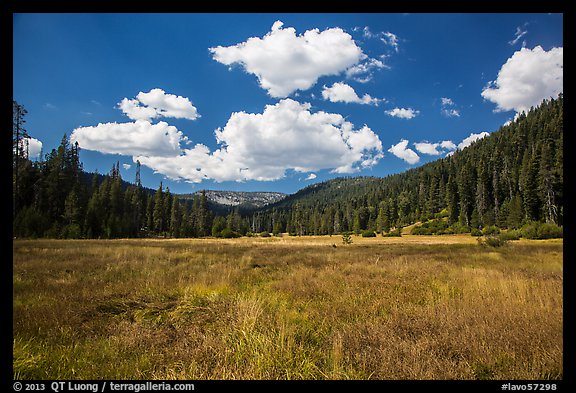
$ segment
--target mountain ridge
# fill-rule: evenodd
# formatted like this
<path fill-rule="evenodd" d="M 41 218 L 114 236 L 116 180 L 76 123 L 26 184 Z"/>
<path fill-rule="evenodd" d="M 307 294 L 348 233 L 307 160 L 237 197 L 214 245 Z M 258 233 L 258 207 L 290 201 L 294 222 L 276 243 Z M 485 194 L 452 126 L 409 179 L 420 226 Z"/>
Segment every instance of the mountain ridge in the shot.
<path fill-rule="evenodd" d="M 218 190 L 211 190 L 205 189 L 193 193 L 175 194 L 178 198 L 185 200 L 192 199 L 195 197 L 201 195 L 203 191 L 211 203 L 229 208 L 234 207 L 245 210 L 261 208 L 265 206 L 279 201 L 287 197 L 288 194 L 277 192 L 253 191 L 240 191 Z"/>

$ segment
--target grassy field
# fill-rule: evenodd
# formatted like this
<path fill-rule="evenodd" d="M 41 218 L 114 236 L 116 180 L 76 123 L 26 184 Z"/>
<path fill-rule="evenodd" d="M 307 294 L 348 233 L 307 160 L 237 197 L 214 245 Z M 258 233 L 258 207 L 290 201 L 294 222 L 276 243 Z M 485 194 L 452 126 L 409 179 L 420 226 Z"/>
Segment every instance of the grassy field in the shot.
<path fill-rule="evenodd" d="M 563 265 L 562 240 L 534 241 L 513 241 L 500 248 L 481 247 L 472 236 L 404 236 L 400 238 L 353 238 L 353 244 L 343 245 L 340 237 L 307 237 L 165 240 L 13 240 L 13 356 L 14 378 L 21 379 L 558 379 L 563 377 L 562 355 Z"/>

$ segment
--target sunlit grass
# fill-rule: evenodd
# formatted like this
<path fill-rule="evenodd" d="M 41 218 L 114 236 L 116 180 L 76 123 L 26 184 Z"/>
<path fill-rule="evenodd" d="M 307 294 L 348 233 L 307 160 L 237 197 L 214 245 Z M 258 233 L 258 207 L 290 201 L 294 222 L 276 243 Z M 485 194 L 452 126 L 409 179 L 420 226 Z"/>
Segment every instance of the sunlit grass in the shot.
<path fill-rule="evenodd" d="M 25 379 L 494 379 L 562 379 L 562 240 L 536 241 L 513 241 L 500 248 L 480 247 L 472 236 L 449 236 L 404 236 L 400 238 L 353 238 L 353 244 L 343 245 L 339 236 L 266 238 L 167 240 L 14 240 L 13 245 L 13 328 L 14 378 Z"/>

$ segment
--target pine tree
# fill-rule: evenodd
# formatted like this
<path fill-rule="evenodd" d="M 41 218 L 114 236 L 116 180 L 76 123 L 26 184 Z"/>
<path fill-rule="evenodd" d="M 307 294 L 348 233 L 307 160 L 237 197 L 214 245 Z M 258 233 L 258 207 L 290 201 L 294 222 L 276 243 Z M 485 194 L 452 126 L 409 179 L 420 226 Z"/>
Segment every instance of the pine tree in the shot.
<path fill-rule="evenodd" d="M 463 164 L 457 180 L 458 184 L 459 206 L 460 213 L 459 218 L 461 225 L 470 226 L 472 213 L 474 209 L 475 186 L 476 179 L 474 167 L 467 162 Z"/>
<path fill-rule="evenodd" d="M 18 104 L 17 101 L 13 100 L 13 178 L 13 219 L 15 218 L 19 205 L 18 201 L 20 197 L 20 182 L 19 182 L 21 166 L 21 162 L 28 158 L 24 142 L 29 136 L 24 126 L 26 121 L 24 118 L 27 112 L 23 105 Z"/>
<path fill-rule="evenodd" d="M 75 189 L 73 189 L 68 195 L 65 201 L 64 207 L 63 218 L 65 225 L 63 232 L 63 237 L 68 238 L 79 238 L 81 235 L 80 219 L 81 219 L 80 203 L 78 195 Z"/>
<path fill-rule="evenodd" d="M 558 210 L 556 191 L 559 187 L 559 184 L 555 167 L 555 159 L 553 151 L 553 145 L 550 143 L 543 143 L 541 148 L 540 159 L 540 164 L 538 176 L 539 179 L 538 184 L 539 198 L 543 203 L 542 209 L 544 214 L 544 218 L 547 223 L 558 224 Z"/>
<path fill-rule="evenodd" d="M 517 229 L 521 227 L 523 223 L 525 215 L 522 203 L 522 199 L 520 195 L 516 194 L 510 201 L 508 207 L 508 215 L 506 221 L 508 229 L 509 228 Z"/>
<path fill-rule="evenodd" d="M 459 201 L 458 186 L 454 175 L 450 174 L 448 179 L 447 188 L 447 200 L 446 202 L 449 214 L 448 219 L 449 224 L 453 224 L 457 222 L 460 214 L 459 205 Z"/>
<path fill-rule="evenodd" d="M 153 222 L 152 230 L 159 234 L 161 234 L 165 229 L 164 204 L 164 195 L 162 181 L 154 196 Z"/>
<path fill-rule="evenodd" d="M 170 216 L 170 233 L 172 237 L 180 237 L 181 222 L 182 216 L 179 200 L 176 198 L 173 199 L 172 206 Z"/>
<path fill-rule="evenodd" d="M 527 150 L 523 158 L 520 182 L 521 182 L 522 190 L 521 188 L 524 209 L 528 220 L 539 220 L 541 202 L 538 193 L 538 180 L 539 156 L 535 147 L 531 152 Z"/>

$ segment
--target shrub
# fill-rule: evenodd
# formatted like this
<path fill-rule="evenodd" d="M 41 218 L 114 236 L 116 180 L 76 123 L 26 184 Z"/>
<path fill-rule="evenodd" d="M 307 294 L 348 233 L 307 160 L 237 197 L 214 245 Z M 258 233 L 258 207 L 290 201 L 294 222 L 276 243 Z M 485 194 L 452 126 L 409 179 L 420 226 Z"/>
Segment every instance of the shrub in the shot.
<path fill-rule="evenodd" d="M 240 237 L 240 234 L 228 228 L 224 228 L 220 233 L 220 237 L 225 238 L 236 238 Z"/>
<path fill-rule="evenodd" d="M 471 231 L 470 227 L 461 224 L 457 222 L 455 223 L 453 223 L 450 227 L 452 231 L 452 233 L 457 234 L 468 233 L 472 232 Z"/>
<path fill-rule="evenodd" d="M 437 218 L 444 218 L 449 216 L 449 212 L 448 209 L 444 208 L 443 210 L 438 213 L 434 214 L 434 217 Z"/>
<path fill-rule="evenodd" d="M 525 224 L 520 228 L 520 232 L 521 236 L 527 239 L 540 239 L 563 238 L 563 227 L 548 223 L 543 223 L 535 221 L 532 221 Z"/>
<path fill-rule="evenodd" d="M 483 236 L 483 234 L 481 230 L 476 228 L 472 228 L 470 232 L 471 236 L 477 236 L 475 237 L 482 236 Z"/>
<path fill-rule="evenodd" d="M 361 233 L 362 238 L 363 237 L 376 237 L 376 235 L 374 231 L 368 230 L 366 230 Z"/>
<path fill-rule="evenodd" d="M 382 233 L 382 236 L 385 237 L 401 237 L 401 228 L 399 227 L 394 230 L 387 233 Z"/>
<path fill-rule="evenodd" d="M 500 233 L 500 238 L 504 240 L 519 240 L 520 238 L 520 232 L 516 230 L 508 230 Z"/>
<path fill-rule="evenodd" d="M 479 244 L 479 245 L 487 247 L 499 247 L 504 246 L 507 242 L 507 240 L 498 235 L 488 235 L 490 236 L 480 237 L 477 240 Z"/>
<path fill-rule="evenodd" d="M 438 220 L 434 220 L 426 222 L 420 225 L 413 228 L 411 233 L 414 235 L 439 235 L 453 232 L 449 228 L 448 222 L 443 220 L 439 219 Z"/>
<path fill-rule="evenodd" d="M 493 226 L 488 226 L 482 229 L 482 234 L 485 235 L 493 235 L 498 234 L 500 233 L 500 229 L 498 227 L 491 225 Z"/>
<path fill-rule="evenodd" d="M 270 233 L 266 231 L 264 231 L 260 233 L 260 237 L 271 237 Z"/>
<path fill-rule="evenodd" d="M 343 233 L 342 234 L 342 243 L 346 245 L 349 244 L 351 244 L 353 241 L 350 234 L 351 233 L 345 232 Z"/>
<path fill-rule="evenodd" d="M 563 227 L 548 223 L 543 223 L 539 226 L 538 231 L 538 238 L 540 239 L 563 238 Z"/>

